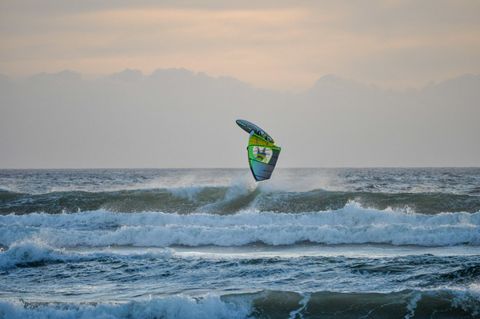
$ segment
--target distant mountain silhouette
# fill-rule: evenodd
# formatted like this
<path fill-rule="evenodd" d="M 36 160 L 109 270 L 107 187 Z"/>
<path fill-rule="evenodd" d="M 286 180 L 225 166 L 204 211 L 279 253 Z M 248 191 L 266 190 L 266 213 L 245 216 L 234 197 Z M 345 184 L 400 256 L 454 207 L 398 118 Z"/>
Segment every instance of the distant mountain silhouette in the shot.
<path fill-rule="evenodd" d="M 1 152 L 0 167 L 213 167 L 244 166 L 244 152 L 245 136 L 236 130 L 234 119 L 243 118 L 255 122 L 266 129 L 284 149 L 278 166 L 431 166 L 480 165 L 480 149 L 478 145 L 480 109 L 480 75 L 465 75 L 410 90 L 397 90 L 385 89 L 332 75 L 326 75 L 320 78 L 307 90 L 297 93 L 290 93 L 258 88 L 231 77 L 216 77 L 183 69 L 158 69 L 150 74 L 143 74 L 140 70 L 127 69 L 120 72 L 94 79 L 84 77 L 79 73 L 67 70 L 57 73 L 43 73 L 21 80 L 0 76 L 0 146 Z M 221 145 L 222 152 L 212 157 L 212 150 L 218 150 Z"/>
<path fill-rule="evenodd" d="M 79 81 L 83 78 L 81 74 L 74 71 L 68 70 L 63 70 L 63 71 L 56 73 L 42 73 L 36 74 L 32 76 L 27 80 L 32 81 L 41 82 L 52 81 L 57 81 L 55 82 L 64 81 Z"/>
<path fill-rule="evenodd" d="M 138 81 L 144 79 L 144 75 L 143 74 L 140 70 L 130 69 L 125 69 L 123 71 L 111 74 L 109 77 L 110 79 L 129 82 Z"/>

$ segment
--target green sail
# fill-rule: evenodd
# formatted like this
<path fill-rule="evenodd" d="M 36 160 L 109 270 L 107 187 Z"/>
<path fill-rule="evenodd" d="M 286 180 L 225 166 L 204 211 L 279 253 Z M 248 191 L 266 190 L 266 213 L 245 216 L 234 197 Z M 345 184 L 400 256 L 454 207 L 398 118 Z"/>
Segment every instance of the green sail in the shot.
<path fill-rule="evenodd" d="M 273 138 L 260 128 L 254 124 L 244 120 L 236 120 L 239 126 L 250 134 L 247 150 L 249 163 L 252 174 L 256 181 L 262 181 L 270 178 L 276 165 L 281 149 L 281 148 L 275 145 Z"/>

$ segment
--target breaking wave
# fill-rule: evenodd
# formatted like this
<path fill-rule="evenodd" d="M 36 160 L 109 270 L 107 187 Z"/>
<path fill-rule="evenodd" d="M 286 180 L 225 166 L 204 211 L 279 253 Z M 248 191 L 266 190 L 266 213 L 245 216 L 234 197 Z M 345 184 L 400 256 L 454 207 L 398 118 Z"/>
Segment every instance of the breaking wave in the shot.
<path fill-rule="evenodd" d="M 323 244 L 360 244 L 369 243 L 399 245 L 440 246 L 465 245 L 480 246 L 480 212 L 472 213 L 461 212 L 430 215 L 411 213 L 389 209 L 382 210 L 366 208 L 355 202 L 349 202 L 342 209 L 305 213 L 281 213 L 246 210 L 230 215 L 223 215 L 202 213 L 188 214 L 164 213 L 160 212 L 118 213 L 103 210 L 70 214 L 56 214 L 34 213 L 26 215 L 10 215 L 0 216 L 0 245 L 9 246 L 16 242 L 32 239 L 38 240 L 54 247 L 98 247 L 114 245 L 123 246 L 138 246 L 165 247 L 177 245 L 194 246 L 210 245 L 225 246 L 238 246 L 260 243 L 268 245 L 290 245 L 303 242 Z"/>
<path fill-rule="evenodd" d="M 385 318 L 418 318 L 433 317 L 439 313 L 446 318 L 476 318 L 480 313 L 480 304 L 478 292 L 471 289 L 458 290 L 444 289 L 442 290 L 409 290 L 387 293 L 340 293 L 325 291 L 305 294 L 286 291 L 264 291 L 226 295 L 208 295 L 200 297 L 193 297 L 178 295 L 124 303 L 32 303 L 24 301 L 8 301 L 0 302 L 0 317 L 13 319 L 18 318 L 132 318 L 276 318 L 334 318 L 340 314 L 345 318 L 360 318 L 364 317 Z"/>
<path fill-rule="evenodd" d="M 18 302 L 0 302 L 0 317 L 5 318 L 70 318 L 107 318 L 111 319 L 120 318 L 213 318 L 247 318 L 250 311 L 248 306 L 225 302 L 216 296 L 207 296 L 203 298 L 194 298 L 183 296 L 172 296 L 170 297 L 160 298 L 147 301 L 130 302 L 123 304 L 63 304 L 59 303 L 53 304 Z"/>
<path fill-rule="evenodd" d="M 90 253 L 74 252 L 63 249 L 54 248 L 44 243 L 32 240 L 27 240 L 13 243 L 7 250 L 0 251 L 0 269 L 4 270 L 16 267 L 32 267 L 41 266 L 54 263 L 81 262 L 88 261 L 115 260 L 129 258 L 129 259 L 164 258 L 168 258 L 172 256 L 172 251 L 167 248 L 161 251 L 142 253 L 144 252 L 130 253 L 128 255 L 105 251 Z"/>
<path fill-rule="evenodd" d="M 97 192 L 75 191 L 53 192 L 41 194 L 31 194 L 6 191 L 0 191 L 0 214 L 7 214 L 11 213 L 24 214 L 36 212 L 54 213 L 88 211 L 98 210 L 102 209 L 117 212 L 158 211 L 183 214 L 202 212 L 218 214 L 229 214 L 248 209 L 254 209 L 261 211 L 292 213 L 311 212 L 341 208 L 350 201 L 356 201 L 364 206 L 379 209 L 384 209 L 389 207 L 397 209 L 408 209 L 418 213 L 433 214 L 444 212 L 475 212 L 480 210 L 480 196 L 472 195 L 445 193 L 400 193 L 329 191 L 319 189 L 302 192 L 269 189 L 268 187 L 256 187 L 249 185 L 233 185 L 229 187 L 219 186 L 198 186 L 150 189 L 125 190 Z"/>

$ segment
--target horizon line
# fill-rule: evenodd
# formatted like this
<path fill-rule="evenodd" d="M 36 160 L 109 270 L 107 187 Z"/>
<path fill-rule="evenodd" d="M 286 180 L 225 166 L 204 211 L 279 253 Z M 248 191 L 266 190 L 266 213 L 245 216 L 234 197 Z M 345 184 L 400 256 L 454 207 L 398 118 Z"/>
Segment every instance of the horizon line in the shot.
<path fill-rule="evenodd" d="M 194 169 L 201 170 L 219 170 L 226 169 L 239 170 L 243 169 L 248 170 L 248 167 L 83 167 L 85 168 L 77 167 L 58 167 L 54 168 L 40 167 L 35 168 L 29 167 L 31 168 L 0 168 L 0 170 L 190 170 Z M 480 168 L 480 165 L 476 166 L 324 166 L 282 167 L 277 167 L 277 170 L 288 169 L 419 169 L 442 168 L 448 168 L 452 169 L 461 168 Z"/>

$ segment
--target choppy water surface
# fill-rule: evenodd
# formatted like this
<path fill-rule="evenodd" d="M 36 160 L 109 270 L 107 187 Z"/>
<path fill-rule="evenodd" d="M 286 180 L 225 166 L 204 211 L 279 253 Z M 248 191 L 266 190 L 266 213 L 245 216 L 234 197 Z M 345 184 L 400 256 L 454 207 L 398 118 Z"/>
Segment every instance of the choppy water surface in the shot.
<path fill-rule="evenodd" d="M 0 311 L 1 318 L 239 318 L 480 318 L 480 168 L 391 169 L 278 169 L 272 180 L 256 185 L 246 170 L 0 170 Z"/>

